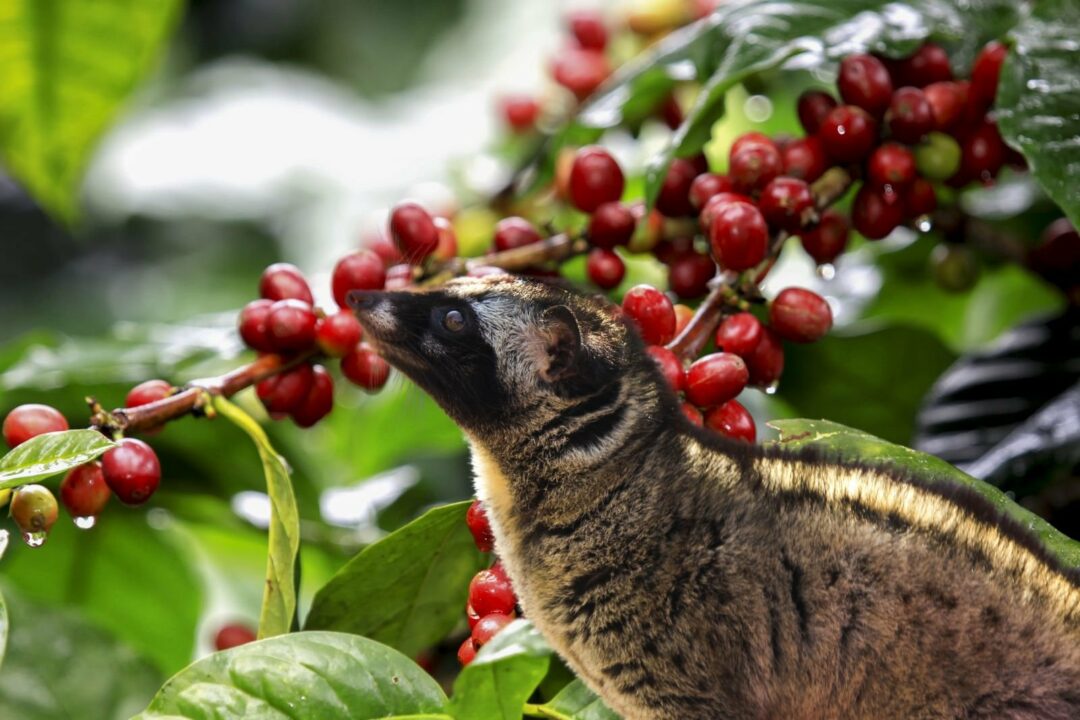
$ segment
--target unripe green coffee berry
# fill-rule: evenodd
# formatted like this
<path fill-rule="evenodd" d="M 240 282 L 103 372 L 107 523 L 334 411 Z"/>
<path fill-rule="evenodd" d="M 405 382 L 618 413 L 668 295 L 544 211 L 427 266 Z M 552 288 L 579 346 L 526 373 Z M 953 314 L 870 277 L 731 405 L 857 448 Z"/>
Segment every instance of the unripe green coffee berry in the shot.
<path fill-rule="evenodd" d="M 944 133 L 938 132 L 930 132 L 922 143 L 915 148 L 916 167 L 920 175 L 931 180 L 946 180 L 955 174 L 960 167 L 961 157 L 961 148 L 954 138 Z"/>
<path fill-rule="evenodd" d="M 25 533 L 33 534 L 40 533 L 47 533 L 56 521 L 58 514 L 58 504 L 50 490 L 40 484 L 31 484 L 20 487 L 16 490 L 11 501 L 10 514 L 20 529 Z"/>

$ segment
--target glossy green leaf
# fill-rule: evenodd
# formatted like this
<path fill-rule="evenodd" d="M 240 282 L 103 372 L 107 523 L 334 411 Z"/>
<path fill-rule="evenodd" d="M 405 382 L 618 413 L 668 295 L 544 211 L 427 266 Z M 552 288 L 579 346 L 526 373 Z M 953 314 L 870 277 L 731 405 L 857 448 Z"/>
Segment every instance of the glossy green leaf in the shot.
<path fill-rule="evenodd" d="M 190 663 L 194 651 L 197 627 L 205 596 L 193 569 L 194 559 L 176 543 L 168 525 L 158 516 L 151 525 L 144 511 L 127 509 L 113 499 L 90 531 L 79 530 L 63 511 L 42 548 L 31 548 L 15 538 L 0 564 L 0 576 L 14 585 L 28 601 L 69 606 L 153 662 L 164 675 L 170 674 Z"/>
<path fill-rule="evenodd" d="M 1002 68 L 996 104 L 996 114 L 1001 132 L 1007 141 L 1019 148 L 1027 160 L 1031 172 L 1054 201 L 1058 203 L 1076 226 L 1080 226 L 1080 133 L 1080 42 L 1077 31 L 1080 26 L 1080 5 L 1073 0 L 1045 0 L 1026 6 L 1030 13 L 1010 34 L 1015 43 Z"/>
<path fill-rule="evenodd" d="M 154 667 L 129 647 L 76 612 L 57 609 L 31 602 L 17 593 L 11 584 L 4 584 L 4 590 L 11 621 L 7 652 L 0 675 L 0 718 L 24 720 L 53 720 L 73 718 L 80 720 L 116 720 L 129 717 L 143 708 L 164 678 Z"/>
<path fill-rule="evenodd" d="M 6 166 L 49 211 L 69 221 L 77 214 L 77 192 L 82 173 L 95 144 L 140 81 L 152 67 L 176 21 L 182 2 L 171 0 L 9 0 L 0 13 L 0 84 L 0 147 Z"/>
<path fill-rule="evenodd" d="M 87 429 L 78 429 L 43 434 L 26 441 L 0 459 L 0 489 L 9 488 L 64 472 L 94 459 L 116 445 L 99 432 Z"/>
<path fill-rule="evenodd" d="M 773 421 L 768 423 L 780 432 L 778 445 L 795 448 L 811 446 L 825 450 L 840 458 L 865 463 L 879 463 L 901 468 L 931 485 L 963 485 L 975 490 L 1001 512 L 1035 533 L 1049 552 L 1057 556 L 1065 566 L 1080 568 L 1080 543 L 1059 532 L 1038 516 L 1009 499 L 1007 495 L 995 487 L 971 477 L 948 463 L 934 456 L 890 443 L 867 433 L 825 420 L 790 419 Z"/>
<path fill-rule="evenodd" d="M 861 428 L 895 442 L 910 442 L 921 400 L 939 376 L 957 357 L 933 334 L 923 329 L 901 325 L 894 325 L 850 334 L 833 333 L 816 343 L 802 345 L 789 343 L 785 345 L 785 370 L 779 386 L 779 397 L 788 402 L 798 415 L 806 417 L 830 417 L 840 422 Z"/>
<path fill-rule="evenodd" d="M 460 620 L 467 600 L 468 586 L 471 577 L 485 565 L 487 555 L 478 551 L 465 522 L 465 514 L 471 502 L 466 501 L 437 508 L 366 548 L 350 561 L 316 595 L 305 623 L 305 629 L 343 631 L 372 638 L 411 656 L 443 639 Z"/>
<path fill-rule="evenodd" d="M 266 580 L 259 626 L 259 638 L 265 638 L 290 632 L 297 615 L 297 600 L 296 577 L 300 539 L 299 516 L 287 465 L 284 459 L 275 451 L 261 426 L 237 406 L 220 396 L 214 398 L 214 409 L 246 432 L 255 443 L 263 466 L 271 508 L 269 531 Z"/>
<path fill-rule="evenodd" d="M 201 659 L 167 681 L 138 720 L 178 717 L 200 720 L 215 718 L 246 718 L 250 720 L 362 720 L 408 716 L 442 718 L 446 698 L 436 681 L 403 654 L 364 637 L 332 632 L 300 632 L 248 644 Z"/>
<path fill-rule="evenodd" d="M 542 706 L 544 717 L 550 717 L 559 720 L 619 720 L 620 716 L 606 706 L 600 698 L 594 693 L 580 680 L 574 680 L 548 703 Z"/>
<path fill-rule="evenodd" d="M 462 720 L 476 719 L 493 720 L 521 720 L 523 707 L 547 672 L 552 651 L 530 622 L 523 620 L 516 620 L 505 628 L 481 649 L 474 661 L 464 668 L 455 682 L 449 709 L 450 714 Z"/>

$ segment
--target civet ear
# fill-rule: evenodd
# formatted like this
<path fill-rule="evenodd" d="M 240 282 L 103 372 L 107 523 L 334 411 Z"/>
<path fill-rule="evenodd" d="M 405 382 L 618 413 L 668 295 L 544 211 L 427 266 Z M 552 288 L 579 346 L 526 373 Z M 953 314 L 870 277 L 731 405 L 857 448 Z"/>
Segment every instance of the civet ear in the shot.
<path fill-rule="evenodd" d="M 544 354 L 539 372 L 542 379 L 550 383 L 558 383 L 576 374 L 581 348 L 581 334 L 576 318 L 570 308 L 565 305 L 556 305 L 545 310 L 542 315 L 541 329 Z"/>

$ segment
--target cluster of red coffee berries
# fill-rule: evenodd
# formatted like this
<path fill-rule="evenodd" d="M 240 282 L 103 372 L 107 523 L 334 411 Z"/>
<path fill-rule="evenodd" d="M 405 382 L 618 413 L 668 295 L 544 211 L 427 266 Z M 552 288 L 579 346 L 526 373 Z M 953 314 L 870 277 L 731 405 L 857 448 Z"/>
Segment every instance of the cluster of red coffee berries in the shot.
<path fill-rule="evenodd" d="M 387 382 L 389 365 L 362 341 L 362 327 L 346 303 L 347 292 L 356 289 L 381 289 L 387 277 L 383 260 L 371 250 L 362 250 L 343 257 L 335 267 L 332 279 L 333 296 L 340 308 L 329 314 L 315 306 L 309 284 L 299 269 L 289 263 L 277 263 L 265 268 L 259 284 L 260 298 L 247 304 L 240 313 L 239 330 L 245 344 L 261 353 L 276 353 L 294 362 L 291 368 L 258 382 L 255 391 L 273 419 L 291 418 L 301 427 L 311 427 L 328 414 L 333 406 L 333 379 L 324 366 L 315 361 L 321 357 L 340 358 L 341 372 L 351 381 L 369 391 L 377 391 Z"/>
<path fill-rule="evenodd" d="M 516 595 L 501 563 L 496 560 L 490 567 L 477 573 L 470 582 L 466 614 L 471 632 L 458 649 L 458 659 L 462 665 L 468 665 L 474 658 L 478 650 L 518 615 Z M 466 516 L 466 521 L 478 549 L 484 552 L 491 552 L 494 547 L 494 539 L 488 518 L 481 502 L 477 500 L 471 504 Z"/>
<path fill-rule="evenodd" d="M 157 455 L 149 445 L 135 438 L 121 438 L 116 446 L 105 452 L 99 461 L 93 461 L 70 470 L 59 484 L 61 501 L 78 526 L 84 529 L 91 528 L 112 494 L 125 504 L 134 506 L 144 504 L 156 490 L 160 482 L 161 470 Z M 10 514 L 29 545 L 38 546 L 44 542 L 58 515 L 58 504 L 51 491 L 38 483 L 15 488 L 11 498 Z M 12 449 L 39 435 L 67 430 L 69 426 L 62 414 L 50 405 L 26 404 L 15 408 L 6 417 L 3 424 L 3 432 L 6 443 Z M 134 388 L 128 396 L 127 406 L 131 407 L 158 399 L 170 393 L 172 388 L 162 381 L 149 381 Z"/>

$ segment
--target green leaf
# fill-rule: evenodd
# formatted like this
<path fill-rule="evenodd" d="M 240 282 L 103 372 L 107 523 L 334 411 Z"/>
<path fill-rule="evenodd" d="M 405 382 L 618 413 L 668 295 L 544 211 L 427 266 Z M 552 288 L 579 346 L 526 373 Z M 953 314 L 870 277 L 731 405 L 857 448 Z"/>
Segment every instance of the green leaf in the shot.
<path fill-rule="evenodd" d="M 600 698 L 596 695 L 580 680 L 574 680 L 548 703 L 542 706 L 543 716 L 568 720 L 619 720 L 620 716 L 606 706 Z"/>
<path fill-rule="evenodd" d="M 215 409 L 246 432 L 255 443 L 264 469 L 271 506 L 268 547 L 267 574 L 259 626 L 259 637 L 263 638 L 288 633 L 292 627 L 297 614 L 296 574 L 300 540 L 299 516 L 287 465 L 284 459 L 274 450 L 261 426 L 237 406 L 220 396 L 214 398 Z"/>
<path fill-rule="evenodd" d="M 56 720 L 60 718 L 77 718 L 81 720 L 115 720 L 129 717 L 140 710 L 164 679 L 153 666 L 113 636 L 90 623 L 78 613 L 39 605 L 22 598 L 9 583 L 4 588 L 10 614 L 11 628 L 7 653 L 0 676 L 0 717 L 22 720 Z"/>
<path fill-rule="evenodd" d="M 1003 137 L 1021 150 L 1027 160 L 1032 174 L 1055 202 L 1059 204 L 1074 225 L 1080 227 L 1080 195 L 1076 190 L 1080 182 L 1080 45 L 1077 41 L 1077 29 L 1080 24 L 1080 6 L 1073 0 L 1045 0 L 1024 6 L 1030 13 L 1011 33 L 1015 43 L 1002 68 L 996 104 L 996 114 Z"/>
<path fill-rule="evenodd" d="M 156 664 L 165 676 L 191 662 L 204 595 L 193 569 L 193 559 L 176 542 L 170 526 L 159 518 L 149 524 L 146 512 L 124 508 L 114 501 L 106 508 L 91 531 L 79 530 L 66 516 L 59 519 L 50 532 L 47 542 L 41 548 L 31 548 L 20 542 L 13 543 L 0 564 L 0 574 L 28 600 L 73 608 Z"/>
<path fill-rule="evenodd" d="M 895 325 L 853 334 L 830 334 L 819 342 L 807 345 L 785 344 L 785 371 L 779 387 L 779 396 L 793 407 L 798 415 L 806 417 L 830 417 L 840 422 L 861 428 L 895 442 L 910 442 L 921 400 L 942 372 L 957 358 L 936 336 L 921 328 Z"/>
<path fill-rule="evenodd" d="M 888 442 L 867 433 L 825 420 L 790 419 L 773 421 L 768 423 L 780 432 L 780 437 L 776 444 L 794 448 L 811 446 L 826 450 L 841 458 L 866 463 L 880 463 L 904 469 L 923 482 L 938 486 L 960 485 L 969 487 L 984 497 L 999 511 L 1035 533 L 1049 552 L 1059 558 L 1066 567 L 1080 568 L 1080 542 L 1071 539 L 1051 526 L 1040 517 L 1018 505 L 999 489 L 972 477 L 939 458 Z"/>
<path fill-rule="evenodd" d="M 449 705 L 450 714 L 462 720 L 478 719 L 491 720 L 521 720 L 523 706 L 545 676 L 550 662 L 551 650 L 535 628 L 527 620 L 516 620 L 501 631 L 481 649 L 474 661 L 463 669 L 454 684 L 454 692 Z"/>
<path fill-rule="evenodd" d="M 461 619 L 467 599 L 469 580 L 484 566 L 487 555 L 478 551 L 465 522 L 465 514 L 471 502 L 465 501 L 437 508 L 366 548 L 350 561 L 316 595 L 305 623 L 305 629 L 348 632 L 372 638 L 411 656 L 443 639 Z"/>
<path fill-rule="evenodd" d="M 5 5 L 0 25 L 0 87 L 0 151 L 10 172 L 19 179 L 47 210 L 70 222 L 77 215 L 76 196 L 81 176 L 94 145 L 117 114 L 121 106 L 154 63 L 179 14 L 180 0 L 13 0 Z"/>
<path fill-rule="evenodd" d="M 7 607 L 4 600 L 2 593 L 0 593 L 0 668 L 2 668 L 7 646 L 9 631 L 9 627 Z M 6 542 L 6 537 L 3 541 Z"/>
<path fill-rule="evenodd" d="M 300 632 L 248 644 L 201 659 L 168 680 L 137 720 L 179 717 L 203 720 L 210 718 L 233 718 L 297 720 L 363 720 L 404 716 L 442 718 L 446 697 L 434 679 L 405 656 L 374 641 L 354 635 L 329 632 Z"/>
<path fill-rule="evenodd" d="M 99 432 L 87 429 L 81 429 L 48 433 L 37 436 L 23 443 L 0 459 L 0 489 L 16 487 L 34 480 L 58 474 L 90 461 L 116 445 Z"/>

